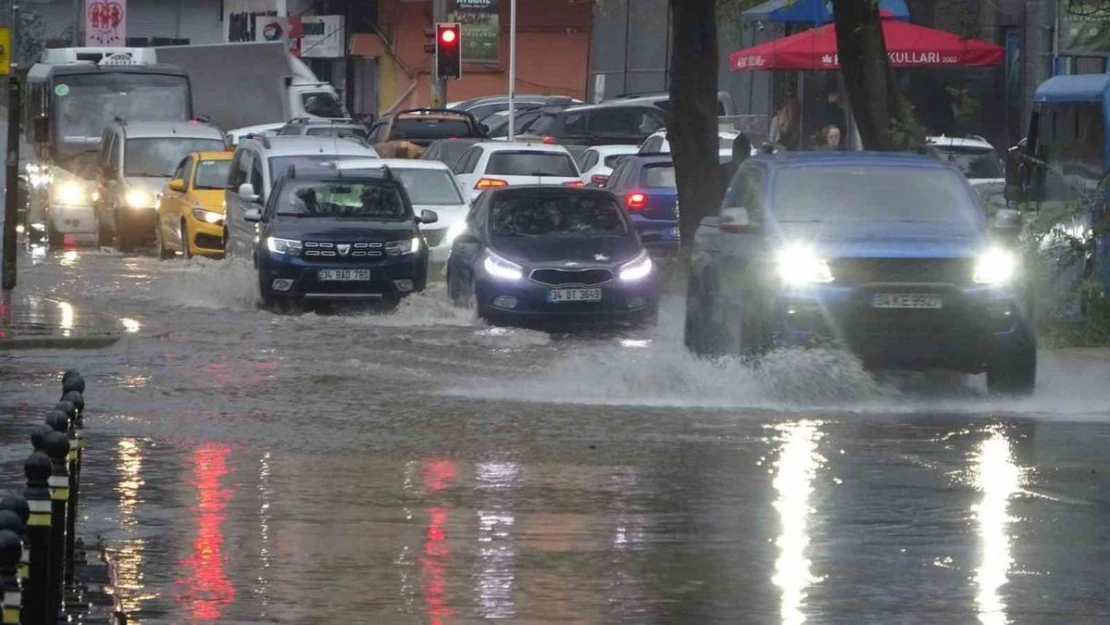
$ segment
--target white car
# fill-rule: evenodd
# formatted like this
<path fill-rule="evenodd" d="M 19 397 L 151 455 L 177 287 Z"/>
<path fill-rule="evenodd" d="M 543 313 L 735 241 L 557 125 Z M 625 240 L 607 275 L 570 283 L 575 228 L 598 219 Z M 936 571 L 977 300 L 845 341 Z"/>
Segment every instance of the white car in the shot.
<path fill-rule="evenodd" d="M 623 156 L 638 153 L 638 147 L 631 145 L 601 145 L 588 148 L 580 155 L 577 162 L 582 174 L 582 181 L 587 185 L 595 187 L 604 187 L 617 163 Z"/>
<path fill-rule="evenodd" d="M 670 145 L 666 137 L 666 129 L 661 129 L 648 137 L 640 146 L 639 153 L 670 153 Z M 734 140 L 741 134 L 736 131 L 720 130 L 719 135 L 719 163 L 729 163 L 732 159 L 732 148 Z M 753 144 L 750 155 L 755 156 L 760 152 Z"/>
<path fill-rule="evenodd" d="M 386 165 L 393 174 L 399 178 L 410 198 L 414 211 L 418 216 L 423 209 L 437 212 L 439 219 L 435 224 L 419 224 L 430 252 L 430 262 L 435 263 L 445 263 L 455 237 L 465 229 L 465 221 L 469 211 L 468 195 L 460 186 L 448 166 L 439 161 L 406 159 L 354 159 L 336 162 L 335 166 L 339 171 L 379 169 Z"/>
<path fill-rule="evenodd" d="M 580 187 L 584 185 L 581 179 L 581 174 L 571 154 L 564 146 L 539 143 L 507 142 L 483 142 L 474 145 L 457 161 L 453 169 L 461 188 L 469 190 L 472 200 L 486 189 L 500 188 L 517 185 L 559 185 Z"/>
<path fill-rule="evenodd" d="M 926 137 L 927 144 L 937 150 L 946 162 L 960 170 L 980 195 L 983 201 L 994 208 L 1006 208 L 1005 191 L 1006 183 L 1004 162 L 992 145 L 982 137 L 977 136 L 961 137 L 950 137 L 941 135 Z"/>
<path fill-rule="evenodd" d="M 278 130 L 285 126 L 285 123 L 277 123 L 273 124 L 266 124 L 244 127 L 225 132 L 225 138 L 229 145 L 236 146 L 243 137 L 253 134 L 263 136 L 276 136 Z"/>

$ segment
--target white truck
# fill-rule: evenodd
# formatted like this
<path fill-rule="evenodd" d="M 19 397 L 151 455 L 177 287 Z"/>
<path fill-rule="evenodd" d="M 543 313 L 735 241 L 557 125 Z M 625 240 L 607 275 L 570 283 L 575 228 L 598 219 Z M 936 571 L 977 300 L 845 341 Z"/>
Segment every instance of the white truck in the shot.
<path fill-rule="evenodd" d="M 193 93 L 194 111 L 225 131 L 251 126 L 281 123 L 296 118 L 347 118 L 348 114 L 337 92 L 329 83 L 319 80 L 307 65 L 289 52 L 283 42 L 250 42 L 202 45 L 166 46 L 153 48 L 158 62 L 183 68 L 189 76 Z"/>

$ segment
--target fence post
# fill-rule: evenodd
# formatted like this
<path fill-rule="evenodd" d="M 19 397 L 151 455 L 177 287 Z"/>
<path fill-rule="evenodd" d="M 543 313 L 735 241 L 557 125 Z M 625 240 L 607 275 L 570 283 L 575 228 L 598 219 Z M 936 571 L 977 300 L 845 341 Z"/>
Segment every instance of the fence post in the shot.
<path fill-rule="evenodd" d="M 85 404 L 82 392 L 75 390 L 65 391 L 64 387 L 62 401 L 67 401 L 73 404 L 75 408 L 75 415 L 71 422 L 71 453 L 73 460 L 70 464 L 70 508 L 67 512 L 67 544 L 66 549 L 67 575 L 66 584 L 71 587 L 75 586 L 75 572 L 77 563 L 84 564 L 84 551 L 77 549 L 76 525 L 79 508 L 80 479 L 84 445 L 84 414 Z"/>
<path fill-rule="evenodd" d="M 77 503 L 76 498 L 78 490 L 77 460 L 79 449 L 76 432 L 77 408 L 75 403 L 65 398 L 71 394 L 67 393 L 55 407 L 55 411 L 59 411 L 65 414 L 67 418 L 67 427 L 65 432 L 70 445 L 67 457 L 68 491 L 64 548 L 64 585 L 66 589 L 72 590 L 75 580 L 74 564 Z"/>
<path fill-rule="evenodd" d="M 29 563 L 29 576 L 24 601 L 25 607 L 21 616 L 22 625 L 46 625 L 49 606 L 49 588 L 48 567 L 50 559 L 51 505 L 48 481 L 52 471 L 52 461 L 43 451 L 36 451 L 24 462 L 24 471 L 27 481 L 24 496 L 28 503 L 29 517 L 26 530 L 30 552 Z"/>
<path fill-rule="evenodd" d="M 8 529 L 0 530 L 0 585 L 3 591 L 2 625 L 16 625 L 20 624 L 22 600 L 20 581 L 18 575 L 18 569 L 23 549 L 21 536 L 22 532 L 22 523 L 20 529 L 15 531 Z"/>
<path fill-rule="evenodd" d="M 48 572 L 49 586 L 47 623 L 54 623 L 60 620 L 64 622 L 64 616 L 61 612 L 62 604 L 62 588 L 64 577 L 64 564 L 65 518 L 68 495 L 68 474 L 66 462 L 69 450 L 69 441 L 64 433 L 56 431 L 47 435 L 44 442 L 45 450 L 52 462 L 52 472 L 48 480 L 51 503 L 51 524 Z M 59 415 L 66 421 L 62 413 L 53 413 L 47 418 L 56 423 Z"/>

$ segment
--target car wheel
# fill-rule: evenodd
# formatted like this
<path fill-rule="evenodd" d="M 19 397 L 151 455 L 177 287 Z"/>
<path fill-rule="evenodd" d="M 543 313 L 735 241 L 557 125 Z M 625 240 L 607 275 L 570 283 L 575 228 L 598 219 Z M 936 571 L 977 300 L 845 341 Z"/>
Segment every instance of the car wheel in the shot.
<path fill-rule="evenodd" d="M 1016 350 L 996 359 L 987 370 L 987 382 L 988 392 L 994 395 L 1002 395 L 1019 396 L 1032 394 L 1035 388 L 1037 364 L 1036 348 L 1033 341 L 1022 341 L 1021 346 Z"/>
<path fill-rule="evenodd" d="M 182 219 L 180 223 L 181 243 L 181 247 L 183 258 L 187 261 L 191 260 L 194 256 L 194 255 L 191 249 L 191 238 L 188 232 L 186 219 Z"/>
<path fill-rule="evenodd" d="M 161 260 L 166 260 L 171 259 L 175 256 L 174 252 L 166 248 L 164 238 L 162 231 L 161 223 L 159 221 L 156 225 L 156 233 L 155 233 L 158 255 Z"/>

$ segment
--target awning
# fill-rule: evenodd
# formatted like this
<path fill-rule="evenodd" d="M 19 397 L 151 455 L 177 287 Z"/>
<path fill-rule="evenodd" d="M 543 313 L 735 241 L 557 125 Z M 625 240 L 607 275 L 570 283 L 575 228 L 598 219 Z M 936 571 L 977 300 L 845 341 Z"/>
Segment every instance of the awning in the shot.
<path fill-rule="evenodd" d="M 744 21 L 762 21 L 770 23 L 791 23 L 824 24 L 832 21 L 832 14 L 831 3 L 826 0 L 770 0 L 742 13 L 740 18 Z M 880 9 L 888 12 L 897 19 L 909 20 L 909 13 L 905 0 L 880 0 Z"/>
<path fill-rule="evenodd" d="M 1062 102 L 1088 102 L 1093 103 L 1102 102 L 1106 97 L 1107 92 L 1110 88 L 1110 74 L 1077 74 L 1056 76 L 1041 84 L 1036 91 L 1032 101 L 1039 103 Z"/>
<path fill-rule="evenodd" d="M 887 50 L 893 66 L 899 68 L 945 66 L 990 66 L 1002 64 L 1006 51 L 1001 47 L 985 41 L 964 38 L 954 34 L 888 18 L 881 21 Z M 782 70 L 814 70 L 839 68 L 835 27 L 831 24 L 730 53 L 730 66 L 735 71 Z"/>

